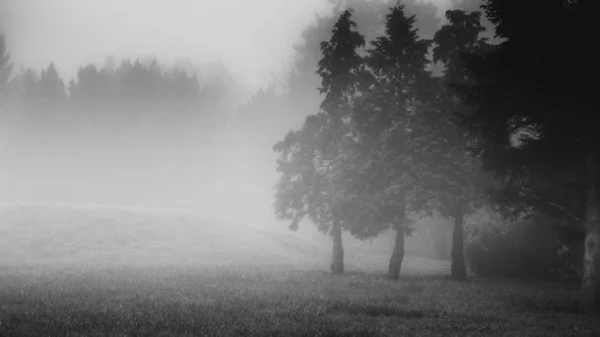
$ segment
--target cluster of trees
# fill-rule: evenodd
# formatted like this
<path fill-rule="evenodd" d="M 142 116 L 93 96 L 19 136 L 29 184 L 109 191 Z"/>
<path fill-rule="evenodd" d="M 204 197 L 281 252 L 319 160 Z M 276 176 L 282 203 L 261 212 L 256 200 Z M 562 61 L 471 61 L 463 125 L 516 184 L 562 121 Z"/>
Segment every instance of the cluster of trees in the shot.
<path fill-rule="evenodd" d="M 170 72 L 164 72 L 155 61 L 145 65 L 139 59 L 132 63 L 129 59 L 124 61 L 117 68 L 110 59 L 104 66 L 99 69 L 92 64 L 79 68 L 76 79 L 71 79 L 67 86 L 58 73 L 53 63 L 39 73 L 35 70 L 30 68 L 24 69 L 11 80 L 9 88 L 13 97 L 22 101 L 48 104 L 64 102 L 68 99 L 88 104 L 92 102 L 115 102 L 126 103 L 138 101 L 151 102 L 173 100 L 192 100 L 200 98 L 199 82 L 195 74 L 188 75 L 185 70 L 179 70 L 175 69 Z"/>
<path fill-rule="evenodd" d="M 117 106 L 131 107 L 133 105 L 149 107 L 148 104 L 193 109 L 197 111 L 219 104 L 225 94 L 225 88 L 217 88 L 221 83 L 213 80 L 202 84 L 195 72 L 190 73 L 178 67 L 164 67 L 155 60 L 145 61 L 124 59 L 118 67 L 110 57 L 101 68 L 91 64 L 79 68 L 75 77 L 66 82 L 60 75 L 53 63 L 39 72 L 34 69 L 24 67 L 12 77 L 9 68 L 4 75 L 4 99 L 29 110 L 64 110 L 66 103 L 78 109 L 103 106 L 113 109 Z"/>
<path fill-rule="evenodd" d="M 190 183 L 191 178 L 198 185 L 216 180 L 226 165 L 221 158 L 226 156 L 215 150 L 213 144 L 220 143 L 220 152 L 229 151 L 225 139 L 230 136 L 225 128 L 228 109 L 235 106 L 238 94 L 225 67 L 195 66 L 181 62 L 173 66 L 165 66 L 155 61 L 127 60 L 114 62 L 110 59 L 98 66 L 89 64 L 79 68 L 73 79 L 62 77 L 59 68 L 52 63 L 40 71 L 13 67 L 9 52 L 11 37 L 0 34 L 0 151 L 3 158 L 3 173 L 0 179 L 7 186 L 0 193 L 9 200 L 60 201 L 122 203 L 145 206 L 177 207 L 192 204 L 193 197 L 209 193 Z"/>
<path fill-rule="evenodd" d="M 277 213 L 280 218 L 289 219 L 293 228 L 306 215 L 323 231 L 330 233 L 334 240 L 333 272 L 343 272 L 343 250 L 341 244 L 341 231 L 346 230 L 356 237 L 366 238 L 378 235 L 392 224 L 397 233 L 395 250 L 390 261 L 389 277 L 398 278 L 404 252 L 404 235 L 410 230 L 406 224 L 407 214 L 411 212 L 426 214 L 437 211 L 456 219 L 455 234 L 460 244 L 464 216 L 477 193 L 478 162 L 466 154 L 468 138 L 456 125 L 448 112 L 460 104 L 458 97 L 441 84 L 452 76 L 457 77 L 465 71 L 452 60 L 452 54 L 462 50 L 478 48 L 485 43 L 478 36 L 481 30 L 478 14 L 466 15 L 460 11 L 448 13 L 450 22 L 436 36 L 435 57 L 451 68 L 443 79 L 432 77 L 428 69 L 428 53 L 433 41 L 419 38 L 415 27 L 415 16 L 406 15 L 404 4 L 396 3 L 385 16 L 385 35 L 373 39 L 362 55 L 357 51 L 365 46 L 366 40 L 356 29 L 351 10 L 344 11 L 335 25 L 331 39 L 321 45 L 322 55 L 318 72 L 322 79 L 321 92 L 325 97 L 319 113 L 308 117 L 302 129 L 290 133 L 274 147 L 281 155 L 277 166 L 282 175 L 276 198 Z M 467 275 L 461 249 L 454 249 L 453 277 L 462 279 Z M 473 36 L 471 41 L 449 41 L 442 34 L 449 29 L 458 30 L 458 34 Z"/>
<path fill-rule="evenodd" d="M 597 311 L 600 306 L 600 207 L 597 158 L 599 138 L 592 119 L 598 108 L 590 98 L 592 87 L 580 71 L 572 67 L 582 55 L 596 55 L 587 42 L 592 38 L 592 16 L 598 5 L 592 1 L 532 1 L 525 4 L 511 4 L 498 0 L 487 0 L 481 7 L 494 26 L 499 43 L 494 45 L 485 38 L 481 12 L 454 10 L 446 12 L 447 22 L 436 31 L 431 39 L 418 38 L 415 15 L 407 15 L 405 5 L 397 3 L 389 8 L 384 21 L 384 31 L 369 40 L 358 31 L 351 9 L 343 11 L 334 25 L 330 39 L 321 43 L 321 56 L 318 66 L 323 100 L 318 112 L 307 117 L 301 128 L 290 132 L 273 149 L 280 155 L 277 163 L 280 176 L 274 204 L 277 216 L 288 221 L 293 230 L 304 217 L 333 238 L 332 273 L 343 273 L 342 231 L 360 239 L 376 236 L 392 227 L 396 232 L 396 244 L 389 263 L 388 277 L 398 278 L 404 253 L 404 235 L 410 232 L 407 214 L 430 215 L 434 212 L 453 219 L 452 276 L 458 280 L 466 277 L 463 225 L 465 216 L 484 206 L 498 209 L 505 218 L 519 219 L 543 215 L 551 218 L 564 237 L 585 233 L 585 247 L 581 306 L 583 311 Z M 443 76 L 432 76 L 432 61 L 443 66 Z M 597 75 L 597 67 L 590 65 L 589 80 Z M 539 8 L 547 9 L 540 15 Z"/>

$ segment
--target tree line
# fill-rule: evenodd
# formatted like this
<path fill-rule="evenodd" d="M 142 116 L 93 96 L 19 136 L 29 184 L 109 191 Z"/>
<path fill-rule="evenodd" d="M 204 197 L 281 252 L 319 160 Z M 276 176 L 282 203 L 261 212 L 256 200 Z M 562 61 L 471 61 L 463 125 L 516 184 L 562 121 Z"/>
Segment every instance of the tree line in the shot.
<path fill-rule="evenodd" d="M 450 10 L 446 14 L 447 22 L 436 31 L 431 39 L 420 38 L 415 27 L 416 16 L 407 14 L 405 5 L 398 2 L 390 7 L 384 18 L 384 32 L 369 40 L 358 31 L 352 7 L 343 11 L 337 19 L 329 39 L 320 43 L 321 57 L 317 65 L 323 99 L 318 112 L 307 117 L 301 128 L 289 132 L 273 149 L 280 155 L 277 164 L 280 177 L 275 197 L 275 213 L 295 230 L 305 217 L 333 240 L 331 271 L 338 274 L 344 271 L 343 231 L 359 239 L 373 238 L 392 227 L 396 233 L 395 247 L 389 262 L 388 276 L 394 280 L 399 277 L 404 254 L 404 236 L 411 231 L 407 215 L 426 216 L 436 212 L 454 220 L 451 275 L 458 280 L 467 276 L 464 255 L 464 217 L 484 207 L 495 209 L 506 219 L 524 219 L 537 216 L 549 216 L 564 238 L 570 235 L 584 240 L 581 307 L 585 311 L 597 311 L 600 303 L 600 200 L 598 196 L 597 135 L 592 118 L 598 109 L 591 97 L 591 80 L 598 72 L 594 65 L 586 73 L 572 68 L 580 57 L 596 55 L 587 42 L 593 32 L 591 14 L 598 5 L 589 1 L 535 1 L 516 5 L 497 0 L 486 0 L 479 11 Z M 482 11 L 493 24 L 500 43 L 492 43 L 483 37 Z M 432 76 L 431 62 L 443 66 L 443 76 Z"/>
<path fill-rule="evenodd" d="M 15 75 L 8 66 L 10 62 L 8 53 L 4 51 L 3 96 L 6 104 L 17 105 L 20 109 L 37 110 L 62 110 L 67 105 L 78 108 L 84 112 L 81 108 L 125 106 L 129 107 L 153 104 L 176 106 L 199 110 L 217 104 L 224 94 L 224 88 L 219 88 L 219 83 L 213 80 L 201 82 L 196 73 L 175 66 L 169 67 L 161 65 L 155 60 L 135 60 L 125 59 L 117 66 L 111 57 L 101 66 L 89 64 L 78 69 L 75 77 L 66 83 L 52 62 L 44 69 L 40 71 L 30 68 L 22 68 Z M 3 36 L 3 48 L 7 49 Z"/>

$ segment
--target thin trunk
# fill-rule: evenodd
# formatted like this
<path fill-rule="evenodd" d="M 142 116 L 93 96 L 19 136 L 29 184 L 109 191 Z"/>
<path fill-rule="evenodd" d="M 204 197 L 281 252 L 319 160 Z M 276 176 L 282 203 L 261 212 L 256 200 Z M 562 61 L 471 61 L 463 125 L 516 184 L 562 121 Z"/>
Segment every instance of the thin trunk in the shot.
<path fill-rule="evenodd" d="M 340 274 L 344 272 L 344 254 L 342 242 L 342 234 L 341 223 L 338 219 L 334 219 L 332 226 L 331 233 L 332 238 L 333 242 L 332 261 L 330 266 L 332 273 L 336 274 Z"/>
<path fill-rule="evenodd" d="M 598 194 L 598 162 L 596 144 L 591 144 L 593 145 L 588 155 L 586 167 L 588 178 L 588 193 L 586 223 L 586 227 L 585 248 L 583 266 L 583 276 L 581 293 L 580 308 L 582 312 L 589 313 L 596 313 L 600 312 L 600 197 Z"/>
<path fill-rule="evenodd" d="M 388 272 L 388 277 L 395 280 L 399 279 L 400 272 L 405 250 L 405 232 L 404 228 L 405 226 L 403 221 L 399 221 L 395 226 L 396 235 L 395 242 L 394 250 L 390 259 L 389 267 Z"/>
<path fill-rule="evenodd" d="M 464 214 L 463 210 L 460 205 L 456 210 L 454 218 L 454 229 L 452 239 L 452 252 L 451 277 L 456 280 L 465 280 L 467 275 L 466 270 L 464 255 Z"/>
<path fill-rule="evenodd" d="M 403 209 L 400 213 L 394 225 L 396 233 L 395 244 L 393 252 L 390 259 L 388 271 L 388 277 L 395 280 L 399 279 L 400 273 L 405 251 L 405 210 Z"/>

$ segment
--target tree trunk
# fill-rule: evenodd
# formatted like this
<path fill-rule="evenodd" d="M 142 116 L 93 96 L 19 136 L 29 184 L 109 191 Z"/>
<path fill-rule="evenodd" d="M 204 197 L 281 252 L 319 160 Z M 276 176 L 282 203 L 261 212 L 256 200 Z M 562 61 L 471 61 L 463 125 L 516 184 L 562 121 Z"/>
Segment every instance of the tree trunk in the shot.
<path fill-rule="evenodd" d="M 405 250 L 405 238 L 404 221 L 396 223 L 395 228 L 396 234 L 394 250 L 390 259 L 388 271 L 388 277 L 395 280 L 399 279 L 400 272 Z"/>
<path fill-rule="evenodd" d="M 464 255 L 464 213 L 461 205 L 456 210 L 454 218 L 454 229 L 452 239 L 452 252 L 451 277 L 456 280 L 465 280 L 467 275 L 466 270 Z"/>
<path fill-rule="evenodd" d="M 337 218 L 333 222 L 331 230 L 331 234 L 333 242 L 332 261 L 330 266 L 332 273 L 337 274 L 342 274 L 344 271 L 344 254 L 342 242 L 342 234 L 341 223 Z"/>
<path fill-rule="evenodd" d="M 581 292 L 580 307 L 581 311 L 587 313 L 596 313 L 600 312 L 600 198 L 598 194 L 598 162 L 596 144 L 591 144 L 592 148 L 589 152 L 587 160 L 586 167 L 588 178 L 588 193 L 586 221 L 585 251 L 584 254 L 582 287 Z M 591 137 L 593 139 L 598 137 Z"/>
<path fill-rule="evenodd" d="M 400 271 L 404 256 L 405 250 L 405 211 L 404 208 L 396 219 L 395 226 L 396 235 L 394 249 L 390 259 L 388 271 L 388 278 L 395 280 L 399 279 Z"/>

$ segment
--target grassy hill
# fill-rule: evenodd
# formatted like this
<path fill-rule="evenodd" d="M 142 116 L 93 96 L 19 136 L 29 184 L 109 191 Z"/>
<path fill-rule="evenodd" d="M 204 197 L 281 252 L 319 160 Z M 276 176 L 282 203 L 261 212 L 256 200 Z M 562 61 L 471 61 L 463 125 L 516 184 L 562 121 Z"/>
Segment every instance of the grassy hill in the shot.
<path fill-rule="evenodd" d="M 277 229 L 269 230 L 223 222 L 218 223 L 197 215 L 190 215 L 140 209 L 103 206 L 27 205 L 2 205 L 0 209 L 0 264 L 9 265 L 38 264 L 120 264 L 149 265 L 172 264 L 199 265 L 260 263 L 265 264 L 283 264 L 311 260 L 320 255 L 326 247 L 310 240 Z"/>
<path fill-rule="evenodd" d="M 368 336 L 585 336 L 598 335 L 600 328 L 596 318 L 577 315 L 578 289 L 555 284 L 529 284 L 483 280 L 472 277 L 468 282 L 454 282 L 438 274 L 448 274 L 448 263 L 410 257 L 406 258 L 399 283 L 381 277 L 387 268 L 389 254 L 350 247 L 346 250 L 346 274 L 333 276 L 328 270 L 331 243 L 288 232 L 284 228 L 265 229 L 205 219 L 199 216 L 138 209 L 98 206 L 0 205 L 0 336 Z"/>
<path fill-rule="evenodd" d="M 197 215 L 137 208 L 131 208 L 97 205 L 64 205 L 34 204 L 8 205 L 0 205 L 0 266 L 60 266 L 64 265 L 91 266 L 107 265 L 152 266 L 176 265 L 187 266 L 244 265 L 293 265 L 299 267 L 316 267 L 328 270 L 331 248 L 331 241 L 326 235 L 291 232 L 284 226 L 269 228 L 213 220 Z M 346 269 L 384 273 L 387 269 L 390 249 L 366 243 L 361 244 L 345 238 Z M 431 274 L 448 273 L 448 262 L 407 257 L 403 267 L 406 272 Z"/>

